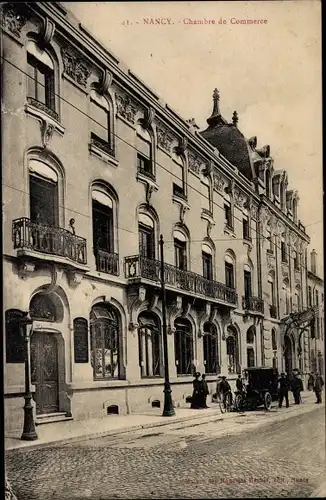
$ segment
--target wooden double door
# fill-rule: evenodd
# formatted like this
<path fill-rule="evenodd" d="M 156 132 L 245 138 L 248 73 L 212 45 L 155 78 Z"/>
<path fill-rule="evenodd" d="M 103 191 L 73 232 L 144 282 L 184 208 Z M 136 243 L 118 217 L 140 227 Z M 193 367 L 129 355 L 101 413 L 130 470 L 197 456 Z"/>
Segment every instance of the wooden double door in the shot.
<path fill-rule="evenodd" d="M 58 355 L 58 348 L 57 335 L 43 332 L 34 332 L 31 338 L 31 381 L 35 386 L 35 393 L 36 413 L 39 414 L 53 413 L 59 411 L 59 388 Z"/>

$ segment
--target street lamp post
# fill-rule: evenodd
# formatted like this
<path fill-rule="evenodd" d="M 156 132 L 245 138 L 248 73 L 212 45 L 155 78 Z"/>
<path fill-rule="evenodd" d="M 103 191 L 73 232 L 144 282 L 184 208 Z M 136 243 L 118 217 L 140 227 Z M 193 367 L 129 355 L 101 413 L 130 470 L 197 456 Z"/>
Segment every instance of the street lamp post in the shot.
<path fill-rule="evenodd" d="M 160 237 L 160 243 L 161 273 L 161 281 L 162 303 L 162 320 L 163 340 L 164 362 L 165 375 L 164 390 L 164 407 L 163 411 L 162 416 L 174 416 L 175 412 L 173 406 L 171 393 L 172 393 L 169 377 L 168 353 L 167 338 L 166 311 L 166 294 L 165 290 L 164 269 L 164 256 L 163 247 L 164 243 L 162 234 Z"/>
<path fill-rule="evenodd" d="M 38 439 L 37 433 L 36 433 L 34 420 L 33 415 L 33 407 L 31 402 L 32 398 L 31 387 L 30 364 L 30 339 L 32 331 L 33 320 L 30 318 L 29 313 L 25 313 L 27 314 L 19 321 L 20 331 L 24 339 L 25 347 L 25 392 L 24 397 L 25 401 L 24 408 L 24 423 L 23 432 L 21 436 L 21 440 L 33 441 Z"/>

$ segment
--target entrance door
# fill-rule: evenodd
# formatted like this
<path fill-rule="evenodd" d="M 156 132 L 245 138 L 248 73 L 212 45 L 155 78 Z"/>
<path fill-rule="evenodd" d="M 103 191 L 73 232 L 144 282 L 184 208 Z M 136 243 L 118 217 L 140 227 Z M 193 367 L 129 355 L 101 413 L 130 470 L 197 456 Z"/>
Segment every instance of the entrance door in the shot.
<path fill-rule="evenodd" d="M 59 410 L 58 391 L 58 353 L 57 340 L 55 334 L 48 334 L 41 332 L 37 332 L 32 335 L 31 340 L 31 381 L 35 386 L 36 390 L 35 394 L 36 410 L 37 414 L 53 413 Z"/>

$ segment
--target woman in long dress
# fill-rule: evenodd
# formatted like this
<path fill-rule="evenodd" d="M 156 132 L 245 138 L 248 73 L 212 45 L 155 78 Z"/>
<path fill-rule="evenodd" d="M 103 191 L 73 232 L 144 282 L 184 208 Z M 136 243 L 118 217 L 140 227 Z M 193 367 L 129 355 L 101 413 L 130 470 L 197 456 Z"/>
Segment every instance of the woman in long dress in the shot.
<path fill-rule="evenodd" d="M 201 407 L 200 403 L 201 403 L 200 397 L 201 399 L 201 387 L 202 385 L 200 379 L 199 381 L 200 374 L 199 372 L 195 372 L 195 377 L 193 381 L 193 391 L 191 405 L 191 409 L 198 409 Z"/>

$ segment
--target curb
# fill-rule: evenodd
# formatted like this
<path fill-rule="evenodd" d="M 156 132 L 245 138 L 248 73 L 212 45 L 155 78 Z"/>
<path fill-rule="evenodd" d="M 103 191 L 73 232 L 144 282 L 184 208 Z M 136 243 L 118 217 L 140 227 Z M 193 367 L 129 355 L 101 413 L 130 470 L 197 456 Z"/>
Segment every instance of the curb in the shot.
<path fill-rule="evenodd" d="M 134 425 L 129 427 L 113 430 L 108 430 L 90 434 L 71 437 L 72 438 L 57 439 L 53 441 L 43 442 L 34 441 L 29 443 L 24 446 L 13 446 L 5 448 L 5 453 L 10 453 L 23 450 L 34 450 L 51 446 L 58 446 L 70 443 L 85 441 L 101 437 L 115 435 L 115 436 L 134 431 L 143 429 L 147 429 L 186 422 L 193 420 L 198 420 L 202 419 L 202 424 L 212 421 L 222 413 L 216 413 L 205 417 L 204 415 L 181 417 L 171 420 L 167 417 L 161 417 L 167 419 L 161 422 L 158 422 Z M 224 418 L 220 418 L 217 420 L 224 420 Z M 232 416 L 237 416 L 235 412 Z"/>

